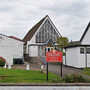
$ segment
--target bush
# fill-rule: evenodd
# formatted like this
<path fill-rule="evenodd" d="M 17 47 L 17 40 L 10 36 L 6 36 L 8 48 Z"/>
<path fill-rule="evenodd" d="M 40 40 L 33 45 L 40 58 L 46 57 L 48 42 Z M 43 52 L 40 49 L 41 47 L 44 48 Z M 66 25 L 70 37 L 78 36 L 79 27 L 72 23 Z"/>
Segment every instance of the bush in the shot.
<path fill-rule="evenodd" d="M 5 59 L 1 57 L 0 58 L 0 66 L 4 66 L 5 64 Z"/>
<path fill-rule="evenodd" d="M 76 74 L 70 74 L 72 75 L 67 75 L 62 79 L 67 83 L 74 83 L 83 82 L 87 82 L 85 78 L 83 78 L 83 76 Z"/>

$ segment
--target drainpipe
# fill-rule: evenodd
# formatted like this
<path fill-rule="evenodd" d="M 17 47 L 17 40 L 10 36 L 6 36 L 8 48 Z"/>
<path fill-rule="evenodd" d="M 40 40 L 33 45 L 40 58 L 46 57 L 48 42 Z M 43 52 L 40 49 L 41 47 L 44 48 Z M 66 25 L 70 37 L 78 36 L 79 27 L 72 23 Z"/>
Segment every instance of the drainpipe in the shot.
<path fill-rule="evenodd" d="M 87 67 L 87 57 L 86 46 L 85 48 L 85 59 L 86 69 Z"/>

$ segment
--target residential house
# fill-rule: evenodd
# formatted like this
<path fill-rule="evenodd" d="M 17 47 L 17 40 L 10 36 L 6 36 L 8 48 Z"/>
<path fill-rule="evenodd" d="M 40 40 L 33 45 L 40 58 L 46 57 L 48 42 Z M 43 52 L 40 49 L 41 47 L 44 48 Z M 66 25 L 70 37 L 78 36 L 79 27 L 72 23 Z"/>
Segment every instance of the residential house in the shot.
<path fill-rule="evenodd" d="M 71 42 L 69 46 L 65 47 L 66 54 L 65 59 L 63 63 L 68 66 L 76 67 L 77 68 L 81 68 L 90 67 L 90 21 L 84 32 L 80 40 L 81 41 Z"/>

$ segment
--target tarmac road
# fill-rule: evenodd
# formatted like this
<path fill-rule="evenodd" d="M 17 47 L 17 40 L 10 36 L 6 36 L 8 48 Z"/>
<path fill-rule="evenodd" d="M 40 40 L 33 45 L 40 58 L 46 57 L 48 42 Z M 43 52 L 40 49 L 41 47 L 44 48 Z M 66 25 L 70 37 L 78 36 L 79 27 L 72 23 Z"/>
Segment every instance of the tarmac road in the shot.
<path fill-rule="evenodd" d="M 67 75 L 68 74 L 81 74 L 82 69 L 81 71 L 81 69 L 71 68 L 73 67 L 68 67 L 63 65 L 62 68 L 62 72 L 63 76 Z M 49 71 L 59 75 L 62 75 L 60 74 L 61 72 L 61 67 L 62 66 L 58 65 L 49 64 L 48 67 Z"/>

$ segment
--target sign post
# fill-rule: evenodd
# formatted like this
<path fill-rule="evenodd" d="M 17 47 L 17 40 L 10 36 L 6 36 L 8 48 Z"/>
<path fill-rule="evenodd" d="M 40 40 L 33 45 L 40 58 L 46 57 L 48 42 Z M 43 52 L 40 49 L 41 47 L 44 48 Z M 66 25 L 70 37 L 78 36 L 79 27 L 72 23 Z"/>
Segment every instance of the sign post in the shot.
<path fill-rule="evenodd" d="M 48 61 L 47 63 L 47 82 L 48 80 Z"/>
<path fill-rule="evenodd" d="M 62 76 L 62 61 L 61 63 L 61 78 Z"/>
<path fill-rule="evenodd" d="M 63 55 L 62 52 L 54 50 L 51 50 L 53 51 L 46 52 L 46 56 L 47 66 L 47 81 L 48 79 L 48 62 L 60 62 L 61 64 L 61 78 L 62 76 L 62 59 Z"/>

